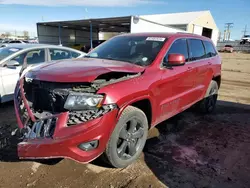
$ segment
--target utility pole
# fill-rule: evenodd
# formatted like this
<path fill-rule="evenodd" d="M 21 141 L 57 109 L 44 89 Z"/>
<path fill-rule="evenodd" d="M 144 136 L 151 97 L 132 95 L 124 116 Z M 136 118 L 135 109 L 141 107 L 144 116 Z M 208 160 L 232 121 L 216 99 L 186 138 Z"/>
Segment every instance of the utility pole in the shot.
<path fill-rule="evenodd" d="M 234 23 L 225 23 L 225 27 L 224 38 L 225 39 L 229 40 L 230 38 L 231 33 L 230 29 L 233 28 Z"/>
<path fill-rule="evenodd" d="M 248 31 L 247 30 L 247 25 L 245 25 L 245 27 L 243 31 L 241 32 L 243 32 L 243 36 L 245 36 L 246 35 Z"/>

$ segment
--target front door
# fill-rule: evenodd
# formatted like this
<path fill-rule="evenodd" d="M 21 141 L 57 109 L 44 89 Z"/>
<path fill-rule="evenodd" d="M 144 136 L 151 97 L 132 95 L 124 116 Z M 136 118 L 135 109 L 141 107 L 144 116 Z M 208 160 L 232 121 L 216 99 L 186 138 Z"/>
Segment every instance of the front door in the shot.
<path fill-rule="evenodd" d="M 12 99 L 13 97 L 14 90 L 19 77 L 19 73 L 23 64 L 24 59 L 25 55 L 26 54 L 22 54 L 10 59 L 16 61 L 19 63 L 19 66 L 7 67 L 7 62 L 6 62 L 4 67 L 0 68 L 3 70 L 1 72 L 3 88 L 4 92 L 3 100 L 7 101 Z"/>
<path fill-rule="evenodd" d="M 22 54 L 17 56 L 10 60 L 14 60 L 19 62 L 19 66 L 13 67 L 10 68 L 5 66 L 2 71 L 2 80 L 3 86 L 5 93 L 5 95 L 9 96 L 13 96 L 15 87 L 17 82 L 19 78 L 21 69 L 24 68 L 24 65 L 26 65 L 25 68 L 27 70 L 29 70 L 31 66 L 37 65 L 41 63 L 45 62 L 45 49 L 34 49 L 36 50 L 31 50 L 27 52 L 22 53 Z"/>
<path fill-rule="evenodd" d="M 162 78 L 158 86 L 158 89 L 160 93 L 158 99 L 159 108 L 157 113 L 159 118 L 158 118 L 157 122 L 160 122 L 171 117 L 187 108 L 192 102 L 192 98 L 191 97 L 194 84 L 195 74 L 196 70 L 191 67 L 188 63 L 182 66 L 178 66 L 170 68 L 162 68 Z M 187 63 L 189 58 L 187 43 L 186 39 L 177 39 L 172 45 L 167 53 L 166 52 L 166 60 L 169 54 L 181 54 L 185 56 Z"/>

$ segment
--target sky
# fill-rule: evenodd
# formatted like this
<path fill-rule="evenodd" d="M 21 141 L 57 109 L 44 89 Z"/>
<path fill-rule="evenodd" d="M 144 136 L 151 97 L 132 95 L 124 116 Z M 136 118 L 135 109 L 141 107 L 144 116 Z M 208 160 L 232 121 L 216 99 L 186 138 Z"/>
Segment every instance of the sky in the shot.
<path fill-rule="evenodd" d="M 250 0 L 0 0 L 0 33 L 7 30 L 12 31 L 16 30 L 19 31 L 28 30 L 31 35 L 36 35 L 36 23 L 44 21 L 67 20 L 107 17 L 117 16 L 138 15 L 157 14 L 195 11 L 210 10 L 220 31 L 223 32 L 225 23 L 234 23 L 231 39 L 240 39 L 242 36 L 245 25 L 248 25 L 248 34 L 250 34 Z"/>

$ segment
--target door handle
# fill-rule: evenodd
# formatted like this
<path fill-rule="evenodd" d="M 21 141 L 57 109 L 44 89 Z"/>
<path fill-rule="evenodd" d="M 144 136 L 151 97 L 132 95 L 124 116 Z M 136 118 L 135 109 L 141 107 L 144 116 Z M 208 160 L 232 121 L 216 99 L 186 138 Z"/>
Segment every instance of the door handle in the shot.
<path fill-rule="evenodd" d="M 210 65 L 213 63 L 209 62 L 207 63 Z"/>

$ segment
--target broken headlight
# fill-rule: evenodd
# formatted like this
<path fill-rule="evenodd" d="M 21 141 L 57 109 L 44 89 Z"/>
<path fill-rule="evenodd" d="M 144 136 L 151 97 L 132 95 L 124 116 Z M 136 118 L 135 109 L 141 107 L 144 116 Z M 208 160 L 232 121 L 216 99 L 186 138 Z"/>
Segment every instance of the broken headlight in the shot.
<path fill-rule="evenodd" d="M 93 109 L 100 108 L 103 100 L 104 98 L 104 96 L 100 95 L 85 93 L 79 93 L 74 92 L 70 93 L 64 105 L 64 108 L 68 110 L 72 110 L 76 111 L 87 110 Z"/>

